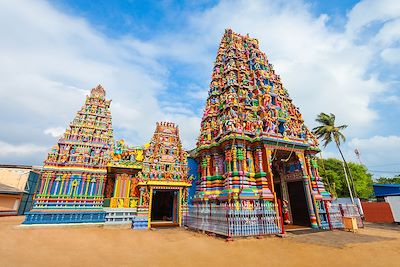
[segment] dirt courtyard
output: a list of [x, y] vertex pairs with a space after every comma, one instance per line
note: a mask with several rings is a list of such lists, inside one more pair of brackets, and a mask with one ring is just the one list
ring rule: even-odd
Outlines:
[[302, 235], [290, 234], [285, 238], [274, 237], [237, 239], [232, 242], [179, 228], [149, 231], [134, 231], [126, 228], [94, 226], [31, 228], [18, 227], [24, 217], [0, 217], [0, 266], [183, 266], [316, 266], [400, 266], [400, 227], [378, 227], [371, 225], [361, 230], [356, 234], [340, 231], [328, 231]]

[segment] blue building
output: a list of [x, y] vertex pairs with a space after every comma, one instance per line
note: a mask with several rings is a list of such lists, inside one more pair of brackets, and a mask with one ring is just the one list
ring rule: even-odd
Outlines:
[[1, 203], [4, 203], [1, 206], [3, 211], [8, 207], [9, 213], [1, 212], [4, 215], [23, 215], [31, 209], [34, 196], [38, 189], [40, 170], [31, 166], [23, 165], [0, 165]]
[[374, 184], [373, 187], [375, 196], [377, 199], [389, 196], [400, 196], [400, 184]]
[[376, 197], [378, 202], [385, 202], [389, 203], [393, 216], [394, 220], [396, 223], [400, 223], [400, 184], [374, 184], [373, 186], [375, 197]]

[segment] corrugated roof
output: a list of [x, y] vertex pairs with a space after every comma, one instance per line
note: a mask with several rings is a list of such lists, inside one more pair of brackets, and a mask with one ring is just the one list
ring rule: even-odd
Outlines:
[[6, 185], [2, 183], [0, 183], [0, 193], [5, 194], [16, 194], [25, 193], [25, 191], [19, 189], [11, 186]]
[[373, 187], [376, 198], [377, 197], [391, 196], [400, 195], [400, 184], [373, 184]]

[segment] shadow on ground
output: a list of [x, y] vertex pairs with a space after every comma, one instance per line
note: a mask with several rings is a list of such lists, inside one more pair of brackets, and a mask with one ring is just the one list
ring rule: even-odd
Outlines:
[[365, 223], [365, 226], [371, 228], [381, 229], [388, 230], [400, 231], [400, 224], [391, 223], [393, 224], [385, 223]]
[[316, 244], [331, 247], [339, 248], [343, 248], [348, 245], [360, 243], [366, 243], [384, 241], [394, 240], [397, 238], [383, 237], [384, 236], [369, 235], [357, 233], [348, 232], [344, 231], [335, 230], [333, 231], [317, 232], [308, 234], [300, 235], [289, 233], [288, 236], [289, 238], [293, 239], [293, 241], [301, 243]]

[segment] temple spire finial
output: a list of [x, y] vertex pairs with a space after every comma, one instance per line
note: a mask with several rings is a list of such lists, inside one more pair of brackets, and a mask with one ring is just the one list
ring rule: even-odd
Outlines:
[[104, 87], [100, 84], [97, 85], [97, 86], [91, 89], [91, 97], [102, 98], [103, 98], [107, 95], [106, 94]]

